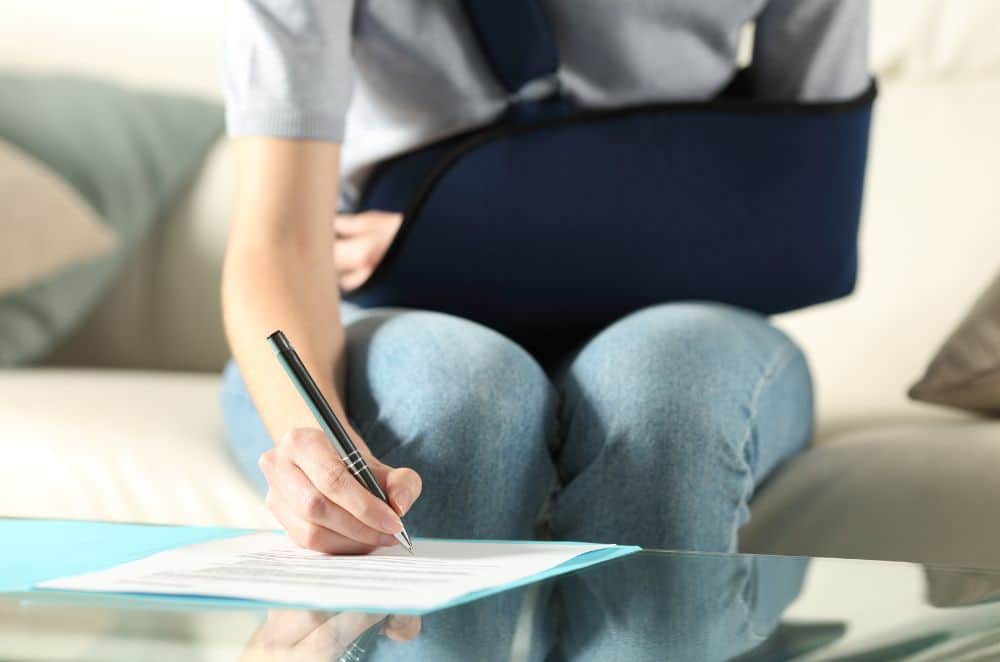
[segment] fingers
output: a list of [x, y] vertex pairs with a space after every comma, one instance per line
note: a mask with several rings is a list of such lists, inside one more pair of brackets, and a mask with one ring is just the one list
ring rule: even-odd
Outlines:
[[373, 220], [371, 213], [362, 213], [360, 214], [339, 214], [335, 217], [334, 224], [334, 231], [337, 238], [343, 238], [355, 236], [361, 234], [370, 234], [372, 230]]
[[409, 641], [417, 637], [421, 630], [422, 623], [420, 617], [409, 615], [392, 615], [387, 618], [384, 630], [384, 634], [391, 639], [402, 642]]
[[365, 270], [363, 271], [356, 271], [347, 273], [339, 277], [338, 282], [343, 291], [348, 292], [358, 288], [366, 282], [371, 276], [374, 270]]
[[300, 651], [309, 651], [320, 655], [307, 659], [331, 659], [333, 653], [341, 656], [345, 654], [356, 639], [366, 630], [382, 620], [382, 615], [351, 612], [337, 614], [329, 619], [323, 626], [317, 629], [301, 640], [295, 648]]
[[280, 449], [288, 454], [319, 492], [369, 527], [392, 536], [403, 528], [400, 519], [393, 509], [372, 494], [357, 481], [331, 447], [322, 432], [317, 429], [300, 428], [290, 432], [283, 441]]
[[249, 648], [274, 649], [285, 649], [290, 648], [314, 631], [327, 623], [330, 618], [330, 613], [311, 611], [269, 610], [264, 622], [249, 642]]
[[387, 247], [380, 244], [377, 238], [367, 235], [337, 240], [334, 254], [334, 258], [338, 274], [338, 282], [343, 289], [348, 290], [357, 288], [369, 278], [381, 260]]
[[338, 239], [335, 245], [335, 260], [338, 272], [342, 274], [354, 271], [374, 268], [384, 252], [379, 245], [377, 238], [370, 235], [362, 235], [348, 238]]
[[298, 518], [311, 525], [315, 525], [338, 533], [357, 542], [370, 547], [394, 545], [396, 540], [365, 525], [345, 510], [331, 501], [316, 489], [299, 467], [283, 456], [280, 451], [275, 451], [273, 456], [262, 457], [261, 467], [272, 491]]
[[389, 232], [394, 233], [401, 223], [402, 215], [398, 213], [374, 210], [353, 214], [338, 214], [334, 221], [334, 232], [339, 237], [349, 237], [362, 234], [383, 233]]
[[339, 285], [346, 290], [355, 289], [364, 283], [371, 275], [386, 253], [402, 222], [402, 215], [397, 213], [374, 211], [358, 214], [337, 216], [334, 222], [336, 238], [334, 246], [334, 258], [338, 274]]
[[374, 458], [369, 462], [369, 466], [376, 479], [383, 487], [389, 500], [390, 504], [400, 517], [406, 514], [420, 495], [422, 491], [422, 480], [417, 472], [408, 468], [394, 468], [384, 464]]
[[352, 647], [363, 633], [384, 620], [384, 624], [380, 629], [385, 635], [397, 641], [403, 642], [411, 640], [420, 633], [421, 619], [415, 616], [390, 616], [386, 618], [378, 614], [368, 614], [353, 612], [334, 614], [326, 612], [277, 610], [269, 612], [266, 621], [250, 640], [241, 659], [245, 662], [260, 660], [284, 659], [295, 660], [331, 659], [338, 656], [346, 658], [349, 651], [356, 656], [365, 652]]
[[367, 554], [375, 549], [375, 545], [366, 545], [329, 529], [309, 522], [300, 517], [288, 503], [283, 500], [281, 496], [272, 490], [268, 493], [267, 504], [272, 513], [294, 542], [301, 547], [329, 554]]
[[406, 615], [393, 615], [386, 617], [376, 614], [369, 614], [353, 612], [346, 612], [335, 615], [320, 627], [316, 628], [299, 642], [297, 648], [318, 652], [323, 651], [337, 651], [343, 653], [367, 630], [384, 619], [382, 633], [393, 640], [403, 642], [412, 640], [419, 635], [421, 628], [421, 617]]
[[389, 467], [370, 455], [362, 444], [366, 460], [375, 477], [385, 490], [389, 501], [388, 505], [372, 494], [356, 480], [330, 445], [324, 434], [316, 429], [302, 428], [289, 432], [278, 447], [262, 455], [260, 465], [269, 484], [268, 505], [295, 542], [301, 546], [329, 553], [364, 553], [378, 546], [396, 545], [393, 535], [402, 529], [401, 516], [407, 512], [422, 492], [422, 480], [413, 469]]

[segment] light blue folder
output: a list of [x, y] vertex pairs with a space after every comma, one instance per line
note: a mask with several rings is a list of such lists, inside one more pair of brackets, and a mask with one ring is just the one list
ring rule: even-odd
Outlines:
[[[48, 590], [36, 591], [35, 586], [46, 580], [105, 569], [177, 547], [252, 533], [252, 530], [212, 527], [169, 526], [61, 520], [0, 519], [0, 592], [51, 594], [58, 592]], [[507, 584], [465, 595], [437, 608], [443, 609], [547, 578], [574, 571], [638, 551], [637, 547], [616, 546], [583, 554], [541, 573]], [[178, 596], [139, 594], [113, 594], [116, 598], [200, 606], [221, 606], [229, 608], [249, 608], [290, 607], [351, 609], [350, 605], [293, 605], [207, 596]], [[548, 544], [544, 542], [524, 542], [523, 544]], [[418, 614], [422, 611], [404, 612]]]

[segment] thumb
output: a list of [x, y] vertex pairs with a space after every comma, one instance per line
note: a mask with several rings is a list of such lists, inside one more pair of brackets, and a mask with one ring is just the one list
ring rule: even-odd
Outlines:
[[422, 622], [420, 616], [404, 615], [390, 615], [386, 620], [386, 624], [384, 630], [385, 635], [394, 641], [403, 642], [412, 640], [420, 633]]
[[422, 480], [417, 472], [409, 468], [395, 468], [375, 460], [368, 465], [373, 474], [385, 491], [391, 507], [396, 511], [398, 515], [402, 516], [409, 510], [420, 495], [422, 490]]

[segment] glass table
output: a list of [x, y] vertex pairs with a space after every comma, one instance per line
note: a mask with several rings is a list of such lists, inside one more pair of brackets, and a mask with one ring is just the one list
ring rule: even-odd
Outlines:
[[1000, 659], [1000, 573], [881, 562], [665, 552], [642, 552], [571, 574], [418, 618], [349, 613], [221, 608], [141, 597], [107, 597], [54, 592], [0, 593], [0, 660], [202, 660], [486, 660], [740, 660], [913, 660], [918, 661]]

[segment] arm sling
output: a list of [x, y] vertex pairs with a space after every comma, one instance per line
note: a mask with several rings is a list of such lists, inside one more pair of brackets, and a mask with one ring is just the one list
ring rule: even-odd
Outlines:
[[514, 98], [507, 113], [492, 124], [428, 145], [382, 163], [367, 181], [359, 208], [403, 212], [401, 228], [371, 279], [345, 297], [364, 307], [409, 307], [446, 312], [483, 323], [529, 346], [555, 334], [586, 335], [632, 311], [658, 303], [683, 300], [724, 302], [770, 315], [846, 296], [854, 287], [857, 268], [857, 243], [875, 85], [856, 98], [828, 103], [758, 101], [740, 91], [752, 76], [738, 74], [722, 96], [706, 101], [663, 103], [610, 110], [582, 110], [557, 89], [539, 99], [515, 92], [555, 77], [559, 61], [554, 41], [536, 0], [462, 0], [478, 45], [495, 77]]

